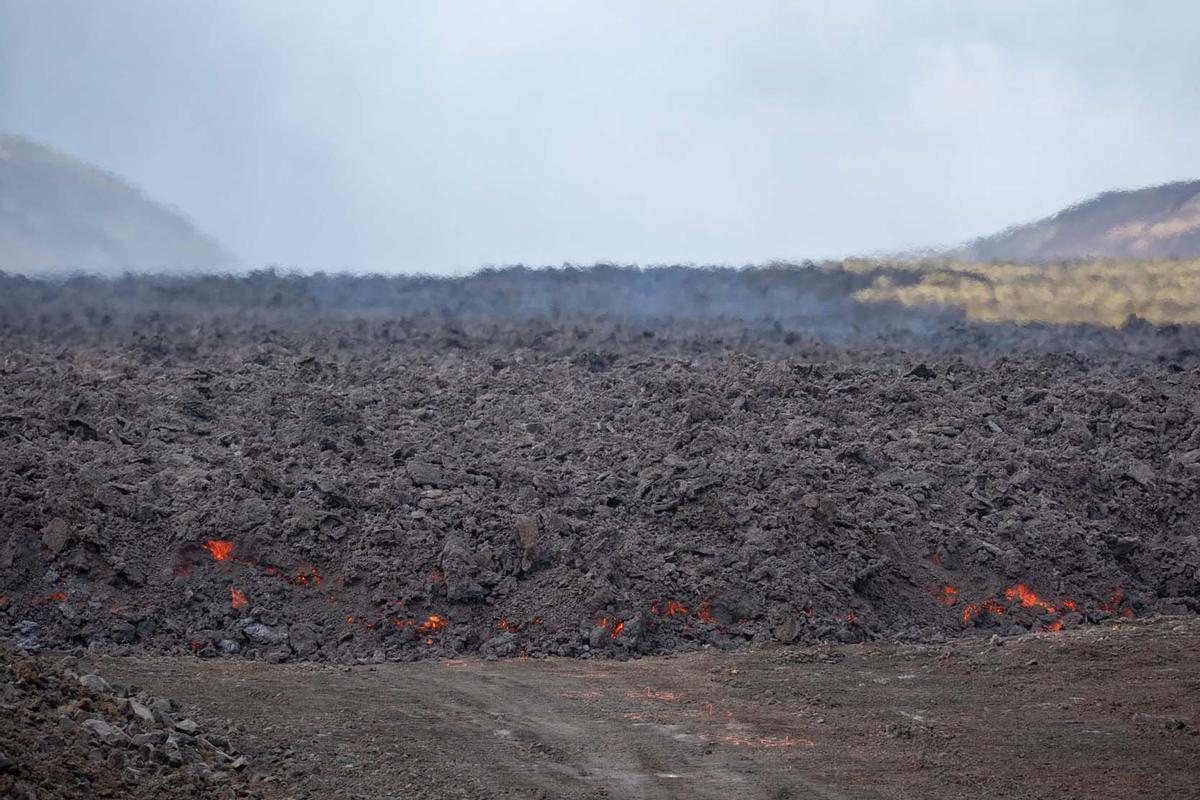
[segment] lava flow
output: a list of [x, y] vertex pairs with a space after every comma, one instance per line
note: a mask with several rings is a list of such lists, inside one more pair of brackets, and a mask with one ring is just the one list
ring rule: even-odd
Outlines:
[[[979, 602], [962, 604], [960, 615], [962, 623], [965, 627], [985, 612], [994, 616], [1003, 616], [1015, 608], [1036, 610], [1047, 615], [1057, 616], [1074, 612], [1083, 613], [1080, 604], [1070, 599], [1051, 602], [1044, 599], [1023, 583], [1017, 583], [1005, 589], [1001, 597], [986, 599]], [[1129, 619], [1134, 618], [1134, 612], [1126, 605], [1122, 607], [1124, 598], [1123, 587], [1118, 586], [1097, 609], [1111, 613], [1118, 613]], [[926, 590], [935, 601], [947, 606], [958, 606], [959, 590], [947, 583], [939, 587]], [[1063, 629], [1063, 620], [1053, 620], [1042, 625], [1040, 629], [1044, 632], [1057, 632]]]
[[650, 612], [658, 616], [667, 617], [686, 617], [690, 614], [702, 622], [713, 622], [711, 602], [707, 599], [702, 600], [696, 608], [692, 609], [680, 602], [673, 599], [669, 599], [660, 603], [655, 601], [650, 607]]
[[1120, 613], [1121, 616], [1127, 619], [1134, 619], [1135, 615], [1131, 608], [1127, 605], [1122, 608], [1122, 604], [1124, 600], [1124, 586], [1121, 584], [1114, 588], [1105, 601], [1098, 606], [1100, 610], [1111, 613]]
[[[211, 539], [202, 544], [216, 562], [229, 562], [262, 569], [265, 574], [281, 578], [291, 584], [299, 586], [312, 585], [320, 585], [323, 580], [316, 567], [310, 566], [301, 566], [301, 570], [298, 574], [290, 575], [272, 565], [262, 565], [252, 560], [238, 558], [232, 554], [236, 544], [230, 540]], [[176, 568], [174, 575], [181, 576], [187, 574], [187, 568]]]
[[205, 542], [204, 546], [209, 552], [214, 560], [219, 561], [231, 560], [234, 542], [227, 540], [209, 540]]
[[610, 621], [607, 617], [600, 617], [595, 619], [595, 627], [602, 628], [608, 631], [610, 639], [616, 639], [624, 629], [624, 620], [614, 620]]
[[446, 619], [438, 615], [429, 615], [426, 620], [416, 627], [416, 631], [421, 634], [425, 635], [445, 629], [449, 624]]
[[956, 604], [958, 600], [958, 590], [949, 584], [945, 584], [935, 589], [928, 590], [928, 593], [938, 602], [947, 606], [952, 606]]
[[682, 604], [674, 600], [667, 600], [661, 607], [656, 603], [651, 606], [651, 612], [665, 617], [684, 616], [688, 615], [688, 608]]
[[230, 600], [232, 608], [236, 609], [240, 609], [246, 606], [248, 602], [246, 595], [242, 592], [232, 587], [230, 589]]

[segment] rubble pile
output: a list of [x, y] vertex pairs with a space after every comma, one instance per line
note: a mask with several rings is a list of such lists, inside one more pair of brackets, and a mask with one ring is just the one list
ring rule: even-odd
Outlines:
[[207, 797], [252, 798], [270, 797], [275, 778], [263, 769], [280, 761], [266, 755], [254, 759], [239, 750], [234, 729], [217, 723], [200, 724], [176, 703], [129, 687], [112, 686], [97, 673], [78, 674], [75, 660], [32, 655], [0, 644], [0, 796], [11, 798], [103, 797], [140, 798]]
[[889, 346], [885, 326], [847, 346], [775, 323], [714, 319], [700, 326], [665, 320], [413, 317], [348, 319], [297, 313], [264, 321], [242, 308], [153, 312], [116, 305], [89, 318], [67, 312], [44, 286], [40, 313], [3, 306], [5, 349], [0, 361], [0, 627], [31, 646], [352, 663], [478, 653], [488, 657], [630, 655], [771, 641], [939, 640], [947, 636], [1057, 630], [1103, 619], [1200, 610], [1200, 405], [1200, 337], [1194, 329], [1131, 325], [1119, 332], [962, 326], [928, 346]]

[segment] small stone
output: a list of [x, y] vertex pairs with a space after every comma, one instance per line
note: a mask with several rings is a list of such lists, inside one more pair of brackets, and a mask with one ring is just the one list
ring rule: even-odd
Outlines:
[[505, 658], [516, 654], [518, 646], [518, 636], [510, 632], [506, 632], [493, 637], [485, 642], [480, 649], [480, 653], [486, 658]]
[[283, 643], [287, 640], [287, 632], [279, 630], [257, 622], [253, 622], [246, 625], [243, 629], [244, 634], [252, 641], [261, 645], [275, 645]]
[[112, 640], [117, 643], [126, 644], [133, 643], [136, 639], [136, 629], [134, 625], [130, 623], [121, 621], [110, 626], [109, 635]]
[[290, 626], [288, 641], [293, 652], [301, 656], [313, 655], [318, 649], [317, 633], [311, 625], [301, 623]]
[[106, 692], [110, 691], [110, 686], [107, 681], [97, 674], [91, 673], [79, 678], [79, 683], [90, 690], [97, 692]]
[[795, 642], [799, 637], [802, 631], [802, 626], [798, 618], [792, 614], [782, 619], [773, 627], [772, 632], [775, 638], [786, 645]]
[[61, 518], [54, 518], [41, 530], [41, 542], [54, 556], [61, 552], [70, 542], [72, 538], [71, 528], [66, 521]]
[[937, 373], [922, 362], [917, 365], [907, 373], [906, 377], [914, 377], [924, 380], [928, 380], [937, 377]]
[[411, 458], [406, 461], [406, 470], [413, 483], [418, 486], [437, 486], [443, 482], [443, 472], [440, 466], [426, 462], [416, 458]]
[[110, 744], [114, 744], [128, 741], [128, 737], [119, 729], [113, 726], [101, 719], [90, 719], [82, 722], [81, 727], [89, 731], [99, 738]]
[[190, 735], [194, 735], [200, 730], [200, 726], [196, 722], [189, 718], [186, 718], [175, 723], [175, 728], [182, 732]]
[[133, 715], [144, 722], [153, 722], [154, 718], [153, 712], [147, 707], [141, 703], [135, 700], [130, 700], [130, 710]]
[[178, 748], [169, 745], [158, 751], [171, 767], [179, 767], [183, 765], [184, 761], [182, 754]]

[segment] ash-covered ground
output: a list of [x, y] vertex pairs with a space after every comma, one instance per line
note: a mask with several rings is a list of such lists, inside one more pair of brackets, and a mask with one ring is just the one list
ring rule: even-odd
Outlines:
[[465, 280], [253, 277], [46, 282], [0, 277], [0, 626], [24, 646], [291, 660], [376, 661], [455, 656], [634, 655], [765, 642], [937, 641], [946, 637], [1058, 630], [1111, 618], [1200, 611], [1200, 330], [1132, 321], [1121, 329], [970, 324], [958, 314], [856, 304], [849, 293], [876, 276], [825, 270], [488, 272]]

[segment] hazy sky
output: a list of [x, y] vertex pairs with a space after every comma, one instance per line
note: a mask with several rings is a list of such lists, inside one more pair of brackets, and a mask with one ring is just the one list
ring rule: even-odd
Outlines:
[[809, 2], [671, 0], [409, 1], [0, 0], [0, 130], [27, 135], [117, 173], [183, 212], [251, 264], [384, 271], [464, 272], [486, 263], [744, 263], [837, 256], [957, 241], [1040, 216], [1099, 191], [1200, 176], [1200, 2], [845, 0]]

